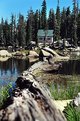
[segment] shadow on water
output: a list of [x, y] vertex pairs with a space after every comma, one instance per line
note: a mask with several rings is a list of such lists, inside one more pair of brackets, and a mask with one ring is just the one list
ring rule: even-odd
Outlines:
[[62, 67], [58, 70], [58, 74], [72, 75], [76, 74], [76, 75], [80, 74], [80, 60], [68, 60], [70, 61], [62, 62]]

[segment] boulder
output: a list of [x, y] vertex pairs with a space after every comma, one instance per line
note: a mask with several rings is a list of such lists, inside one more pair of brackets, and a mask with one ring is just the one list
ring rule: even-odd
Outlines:
[[18, 51], [12, 54], [15, 56], [22, 57], [20, 56], [25, 56], [27, 55], [23, 52]]
[[28, 57], [39, 57], [39, 56], [35, 51], [31, 50], [30, 49]]
[[46, 47], [42, 49], [47, 52], [52, 55], [53, 55], [52, 61], [65, 61], [66, 59], [66, 61], [70, 59], [70, 55], [65, 56], [61, 56], [57, 53], [55, 53], [57, 52], [48, 47]]
[[9, 58], [10, 57], [0, 57], [0, 61], [3, 62], [7, 61]]
[[43, 56], [49, 57], [48, 56], [54, 57], [53, 56], [53, 55], [48, 52], [47, 51], [42, 49]]
[[6, 50], [0, 50], [0, 56], [3, 57], [11, 57], [12, 56], [11, 53], [10, 53]]

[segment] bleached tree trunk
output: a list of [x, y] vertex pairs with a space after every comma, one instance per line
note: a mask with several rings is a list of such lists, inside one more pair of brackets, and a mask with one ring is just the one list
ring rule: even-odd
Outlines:
[[0, 121], [66, 121], [66, 120], [63, 114], [55, 107], [54, 102], [51, 98], [49, 93], [48, 89], [47, 89], [44, 87], [40, 85], [39, 84], [36, 79], [34, 75], [33, 75], [29, 72], [25, 72], [27, 73], [23, 73], [23, 76], [19, 77], [16, 82], [17, 86], [13, 93], [13, 96], [8, 99], [5, 103], [3, 107], [4, 108], [0, 110]]

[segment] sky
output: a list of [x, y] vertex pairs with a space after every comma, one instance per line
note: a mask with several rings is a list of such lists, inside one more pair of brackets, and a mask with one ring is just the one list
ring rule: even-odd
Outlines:
[[[27, 14], [27, 13], [30, 8], [32, 8], [34, 12], [36, 9], [41, 9], [41, 7], [43, 0], [0, 0], [0, 20], [3, 16], [3, 18], [9, 20], [11, 16], [12, 13], [17, 16], [18, 16], [19, 13], [23, 14], [26, 18]], [[54, 8], [52, 9], [56, 10], [57, 2], [57, 0], [46, 0], [47, 6], [47, 12], [51, 9], [49, 8]], [[60, 8], [61, 10], [64, 6], [65, 8], [69, 6], [70, 6], [71, 10], [72, 8], [72, 0], [60, 0]], [[80, 0], [78, 0], [79, 2], [80, 5]]]

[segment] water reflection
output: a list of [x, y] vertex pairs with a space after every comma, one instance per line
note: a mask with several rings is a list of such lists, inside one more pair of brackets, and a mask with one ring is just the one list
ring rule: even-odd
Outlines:
[[72, 75], [76, 74], [80, 74], [80, 60], [68, 60], [70, 61], [62, 62], [62, 66], [58, 72], [59, 74]]
[[15, 81], [20, 74], [21, 73], [25, 70], [30, 66], [28, 57], [27, 59], [21, 59], [11, 58], [9, 59], [8, 60], [4, 62], [0, 62], [0, 86], [3, 86], [9, 83], [10, 82]]

